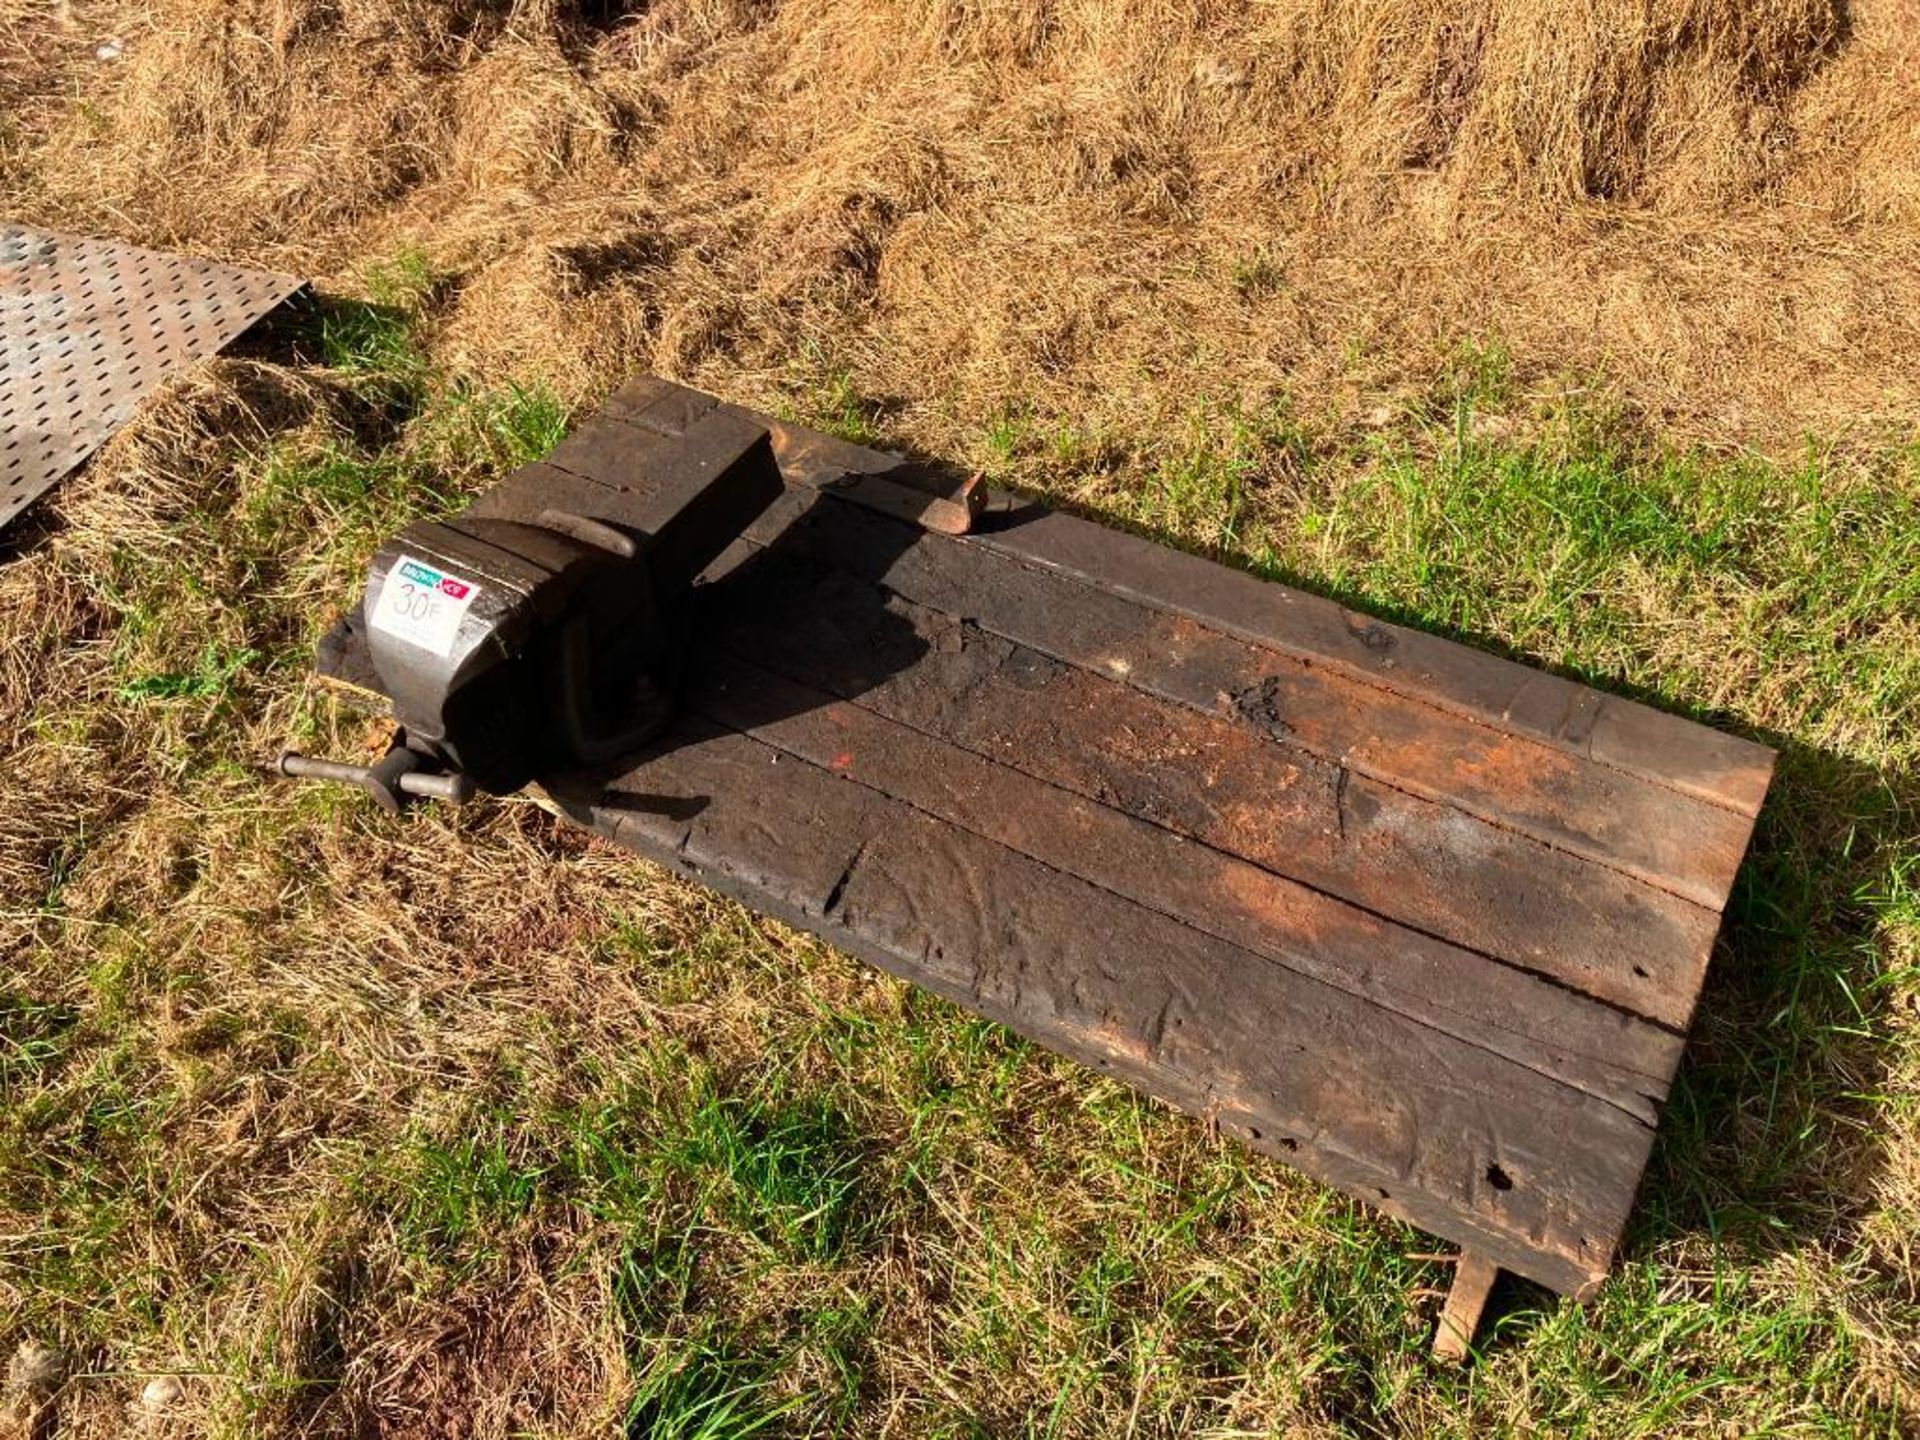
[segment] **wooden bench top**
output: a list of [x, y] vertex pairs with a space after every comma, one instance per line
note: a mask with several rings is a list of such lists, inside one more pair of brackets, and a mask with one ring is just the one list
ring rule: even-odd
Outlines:
[[[754, 416], [774, 429], [788, 492], [706, 575], [682, 723], [647, 753], [603, 772], [552, 777], [545, 787], [566, 812], [624, 845], [1182, 1108], [1322, 1180], [1556, 1290], [1584, 1297], [1605, 1276], [1632, 1205], [1727, 899], [1771, 775], [1771, 751], [1668, 714], [1069, 516], [997, 495], [970, 535], [939, 534], [906, 518], [917, 477], [899, 458]], [[646, 452], [724, 405], [651, 379], [631, 385], [554, 452], [479, 502], [481, 513], [534, 514], [579, 484], [644, 485]]]

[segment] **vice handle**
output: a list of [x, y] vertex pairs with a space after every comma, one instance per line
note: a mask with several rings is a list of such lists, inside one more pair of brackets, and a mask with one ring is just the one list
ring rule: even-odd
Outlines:
[[413, 751], [397, 746], [372, 767], [285, 752], [280, 758], [277, 771], [286, 778], [311, 779], [350, 784], [365, 790], [385, 808], [397, 812], [405, 802], [402, 797], [441, 800], [458, 806], [469, 802], [477, 791], [473, 780], [459, 772], [437, 773], [419, 770], [420, 759]]

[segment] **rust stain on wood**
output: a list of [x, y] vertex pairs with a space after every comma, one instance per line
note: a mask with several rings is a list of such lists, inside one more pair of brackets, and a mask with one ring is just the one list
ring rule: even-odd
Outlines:
[[[1211, 718], [946, 617], [806, 563], [768, 556], [738, 588], [724, 582], [714, 594], [714, 629], [743, 653], [841, 694], [859, 694], [880, 711], [1021, 770], [1436, 936], [1546, 975], [1662, 1024], [1683, 1027], [1718, 924], [1715, 913], [1464, 813], [1358, 776], [1318, 756], [1272, 744], [1238, 723]], [[873, 680], [869, 657], [910, 648], [919, 654]], [[941, 631], [958, 631], [962, 644], [940, 644]]]

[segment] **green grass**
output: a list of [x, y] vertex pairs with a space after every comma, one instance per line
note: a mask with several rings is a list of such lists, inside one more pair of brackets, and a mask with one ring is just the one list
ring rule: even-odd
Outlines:
[[[1514, 649], [1648, 688], [1676, 702], [1713, 693], [1715, 674], [1741, 660], [1771, 700], [1787, 675], [1796, 683], [1789, 711], [1767, 713], [1764, 723], [1786, 730], [1846, 716], [1878, 725], [1885, 743], [1913, 727], [1920, 668], [1908, 643], [1920, 597], [1920, 503], [1914, 495], [1914, 457], [1896, 453], [1852, 474], [1834, 474], [1813, 457], [1795, 467], [1634, 452], [1609, 435], [1563, 430], [1537, 446], [1510, 448], [1471, 443], [1449, 448], [1435, 464], [1391, 447], [1338, 487], [1317, 494], [1297, 519], [1299, 539], [1270, 546], [1267, 563], [1314, 571], [1323, 585], [1463, 635], [1496, 635]], [[1486, 536], [1500, 536], [1514, 563], [1503, 573], [1489, 573]], [[1665, 615], [1683, 629], [1654, 652], [1645, 641]]]
[[733, 1356], [723, 1348], [706, 1342], [661, 1348], [640, 1362], [634, 1396], [626, 1418], [626, 1434], [636, 1437], [656, 1437], [660, 1440], [734, 1440], [764, 1432], [800, 1407], [800, 1397], [771, 1394], [774, 1382], [749, 1359]]
[[216, 642], [210, 642], [191, 669], [138, 676], [122, 685], [118, 692], [121, 699], [135, 701], [159, 701], [184, 699], [219, 700], [230, 692], [237, 676], [260, 657], [252, 648], [227, 652]]
[[[1434, 1367], [1431, 1242], [1034, 1046], [691, 887], [617, 859], [528, 805], [384, 818], [356, 796], [280, 786], [259, 761], [293, 733], [320, 749], [353, 744], [353, 720], [300, 693], [311, 642], [355, 592], [370, 547], [412, 516], [441, 510], [556, 443], [568, 412], [542, 388], [467, 384], [428, 365], [434, 278], [408, 263], [368, 284], [374, 308], [323, 333], [322, 402], [271, 434], [165, 458], [200, 481], [151, 520], [166, 540], [43, 556], [45, 595], [78, 596], [75, 660], [50, 677], [12, 756], [34, 865], [5, 875], [19, 945], [0, 987], [0, 1341], [50, 1336], [97, 1371], [68, 1401], [111, 1429], [138, 1373], [185, 1370], [211, 1435], [346, 1433], [397, 1420], [455, 1427], [484, 1401], [503, 1434], [996, 1436], [1353, 1434], [1894, 1435], [1912, 1424], [1920, 1303], [1906, 1270], [1920, 1166], [1920, 852], [1915, 775], [1920, 613], [1920, 471], [1904, 449], [1776, 463], [1668, 450], [1615, 416], [1524, 394], [1498, 347], [1463, 348], [1395, 425], [1361, 431], [1298, 416], [1285, 402], [1197, 402], [1174, 422], [1116, 434], [1020, 404], [982, 422], [977, 455], [996, 475], [1194, 549], [1696, 713], [1781, 746], [1784, 754], [1617, 1275], [1584, 1311], [1524, 1284], [1502, 1290], [1475, 1369]], [[885, 411], [818, 355], [797, 360], [795, 413], [869, 440]]]
[[717, 1222], [738, 1227], [778, 1253], [803, 1261], [829, 1262], [844, 1249], [851, 1226], [859, 1156], [850, 1146], [846, 1123], [829, 1102], [817, 1101], [779, 1107], [708, 1095], [685, 1117], [677, 1131], [654, 1140], [664, 1162], [693, 1180]]
[[1234, 265], [1230, 278], [1234, 292], [1242, 298], [1250, 301], [1263, 299], [1278, 293], [1284, 283], [1285, 271], [1284, 262], [1269, 249], [1263, 246], [1246, 255]]
[[857, 444], [870, 445], [880, 442], [883, 405], [861, 392], [850, 368], [830, 358], [816, 342], [805, 342], [792, 367], [787, 387], [788, 395], [781, 409], [782, 418], [799, 422]]

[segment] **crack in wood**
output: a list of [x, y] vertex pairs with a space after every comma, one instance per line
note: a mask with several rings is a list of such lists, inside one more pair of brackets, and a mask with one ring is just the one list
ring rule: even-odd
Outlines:
[[863, 841], [856, 849], [831, 887], [822, 908], [822, 914], [845, 921], [842, 911], [843, 899], [856, 869], [867, 850], [867, 842]]

